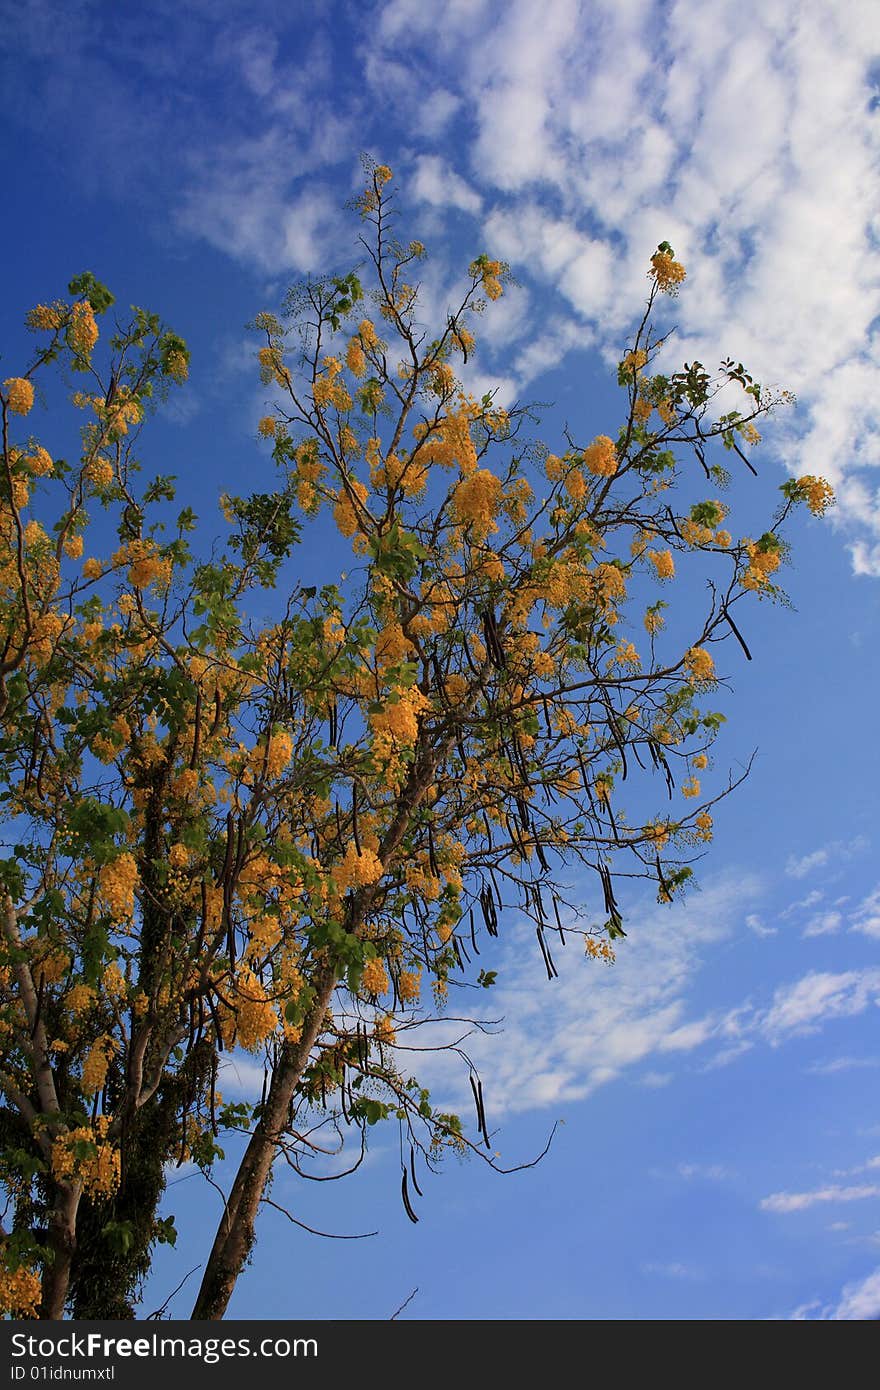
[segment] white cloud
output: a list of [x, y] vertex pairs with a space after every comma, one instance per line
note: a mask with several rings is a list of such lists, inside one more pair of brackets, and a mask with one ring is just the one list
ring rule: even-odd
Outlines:
[[854, 931], [875, 939], [880, 939], [880, 884], [872, 892], [867, 895], [855, 910], [851, 918], [850, 930]]
[[[687, 1019], [688, 1000], [705, 946], [734, 932], [744, 900], [758, 893], [759, 883], [752, 875], [729, 875], [672, 908], [632, 904], [639, 925], [623, 944], [612, 970], [584, 960], [572, 937], [565, 949], [552, 946], [560, 977], [550, 983], [540, 979], [541, 964], [531, 927], [515, 927], [500, 961], [499, 980], [486, 1004], [485, 1019], [503, 1019], [502, 1038], [473, 1035], [466, 1045], [478, 1069], [485, 1063], [486, 1103], [490, 1125], [503, 1114], [578, 1100], [643, 1063], [672, 1054], [685, 1055], [699, 1048], [712, 1034], [725, 1035], [726, 1019]], [[452, 1089], [456, 1105], [469, 1094], [458, 1073], [449, 1071], [448, 1058], [433, 1061], [432, 1090]]]
[[695, 1163], [683, 1163], [678, 1166], [677, 1173], [686, 1180], [701, 1180], [715, 1182], [723, 1182], [734, 1176], [733, 1170], [721, 1164], [711, 1164], [707, 1165]]
[[773, 1194], [761, 1200], [760, 1205], [761, 1210], [784, 1214], [804, 1210], [818, 1204], [856, 1201], [880, 1196], [880, 1187], [872, 1185], [842, 1187], [833, 1185], [822, 1189], [798, 1193], [781, 1192]]
[[794, 983], [777, 989], [771, 1006], [760, 1020], [760, 1030], [770, 1043], [777, 1044], [793, 1034], [807, 1034], [818, 1030], [828, 1019], [856, 1016], [880, 1000], [880, 969], [871, 968], [837, 973], [811, 972]]
[[469, 213], [478, 213], [483, 203], [478, 194], [438, 156], [424, 155], [416, 160], [412, 188], [414, 195], [419, 199], [432, 205], [444, 208], [453, 207]]
[[843, 921], [842, 914], [838, 911], [833, 910], [815, 914], [806, 925], [803, 930], [803, 937], [808, 938], [824, 935], [834, 934], [840, 931]]
[[758, 914], [752, 913], [746, 916], [745, 921], [746, 926], [758, 937], [767, 937], [777, 934], [778, 928], [769, 926], [762, 921], [761, 917]]
[[703, 1275], [701, 1270], [678, 1261], [671, 1262], [646, 1262], [641, 1265], [641, 1271], [648, 1275], [656, 1275], [667, 1278], [678, 1279], [702, 1279]]
[[789, 1315], [790, 1320], [876, 1320], [880, 1315], [880, 1268], [861, 1280], [853, 1282], [845, 1286], [836, 1304], [824, 1306], [818, 1300], [802, 1306]]
[[880, 1058], [872, 1057], [860, 1057], [842, 1056], [823, 1062], [815, 1062], [806, 1069], [812, 1075], [833, 1075], [842, 1071], [866, 1068], [874, 1068], [880, 1066]]
[[[865, 836], [859, 835], [846, 842], [836, 840], [822, 846], [802, 857], [790, 856], [786, 864], [786, 872], [790, 877], [801, 878], [818, 868], [822, 868], [836, 861], [846, 861], [868, 848], [869, 842]], [[807, 904], [812, 895], [803, 901]]]

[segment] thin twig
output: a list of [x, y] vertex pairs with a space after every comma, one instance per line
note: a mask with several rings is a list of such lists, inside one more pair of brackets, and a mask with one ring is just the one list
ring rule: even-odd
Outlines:
[[403, 1311], [416, 1295], [419, 1291], [418, 1286], [417, 1286], [391, 1316], [389, 1320], [396, 1320], [400, 1314]]

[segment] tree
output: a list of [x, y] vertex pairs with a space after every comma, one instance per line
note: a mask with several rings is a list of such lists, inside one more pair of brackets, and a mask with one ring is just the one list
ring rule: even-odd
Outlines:
[[[258, 315], [260, 371], [273, 401], [259, 428], [279, 475], [275, 490], [222, 498], [229, 533], [219, 557], [195, 559], [192, 512], [175, 513], [172, 477], [145, 478], [135, 455], [151, 401], [187, 377], [186, 343], [141, 309], [97, 343], [113, 297], [91, 274], [71, 281], [69, 298], [33, 309], [27, 320], [41, 342], [30, 367], [2, 387], [3, 469], [0, 479], [0, 764], [7, 850], [2, 880], [0, 1178], [9, 1197], [0, 1258], [2, 1305], [21, 1316], [130, 1318], [156, 1242], [174, 1239], [173, 1218], [158, 1217], [167, 1166], [188, 1157], [209, 1174], [229, 1132], [244, 1145], [192, 1315], [220, 1319], [253, 1247], [255, 1221], [279, 1154], [300, 1171], [317, 1122], [360, 1137], [387, 1117], [403, 1126], [412, 1160], [434, 1165], [446, 1149], [483, 1151], [457, 1115], [439, 1112], [407, 1062], [407, 1044], [462, 982], [493, 984], [468, 952], [512, 910], [532, 919], [547, 975], [553, 977], [552, 934], [579, 933], [589, 957], [610, 962], [623, 929], [614, 876], [648, 876], [665, 902], [681, 891], [712, 832], [712, 807], [735, 783], [700, 787], [722, 714], [703, 706], [718, 684], [713, 649], [744, 641], [733, 611], [746, 601], [776, 596], [782, 525], [797, 502], [823, 512], [832, 494], [819, 478], [786, 482], [775, 519], [758, 539], [733, 540], [720, 494], [727, 475], [708, 453], [716, 441], [749, 468], [757, 421], [781, 400], [728, 360], [713, 377], [697, 361], [668, 376], [653, 369], [665, 341], [652, 324], [657, 295], [675, 292], [685, 273], [666, 242], [651, 257], [648, 307], [618, 367], [624, 403], [621, 429], [549, 451], [530, 438], [532, 412], [466, 392], [474, 317], [503, 291], [509, 268], [483, 254], [471, 263], [459, 304], [431, 331], [420, 322], [417, 277], [423, 246], [395, 240], [389, 169], [371, 165], [361, 199], [361, 262], [354, 271], [301, 284], [288, 298], [289, 331], [270, 313]], [[75, 462], [56, 458], [27, 430], [36, 384], [54, 362], [80, 380], [71, 401], [85, 415]], [[355, 554], [351, 575], [321, 589], [290, 578], [302, 529], [329, 511]], [[220, 1053], [236, 1046], [265, 1057], [266, 1083], [259, 1104], [225, 1104], [216, 1093]], [[564, 887], [572, 865], [593, 870], [602, 907], [599, 923]], [[479, 1078], [472, 1071], [479, 1126], [486, 1137]], [[266, 594], [272, 595], [273, 622], [256, 621]], [[720, 390], [742, 399], [720, 412]]]

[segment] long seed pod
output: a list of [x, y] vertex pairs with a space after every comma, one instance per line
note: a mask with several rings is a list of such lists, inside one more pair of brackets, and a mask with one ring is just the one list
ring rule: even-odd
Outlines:
[[415, 1165], [415, 1152], [414, 1147], [411, 1142], [410, 1147], [410, 1173], [414, 1189], [419, 1196], [424, 1195], [418, 1184]]
[[481, 1079], [477, 1077], [477, 1093], [479, 1105], [481, 1130], [487, 1148], [491, 1147], [487, 1126]]
[[402, 1180], [401, 1191], [403, 1204], [407, 1215], [413, 1224], [418, 1224], [419, 1218], [415, 1213], [410, 1202], [408, 1190], [406, 1166], [402, 1166]]
[[733, 619], [726, 604], [722, 608], [723, 614], [741, 647], [748, 661], [753, 659], [750, 651], [741, 633]]
[[559, 912], [557, 895], [553, 892], [552, 900], [557, 929], [559, 934], [561, 945], [566, 946], [566, 939], [562, 925]]
[[470, 933], [473, 949], [476, 955], [481, 955], [476, 941], [473, 910], [471, 906], [469, 913], [469, 919]]
[[545, 940], [542, 927], [538, 926], [536, 929], [536, 934], [543, 957], [549, 980], [556, 978], [558, 974]]

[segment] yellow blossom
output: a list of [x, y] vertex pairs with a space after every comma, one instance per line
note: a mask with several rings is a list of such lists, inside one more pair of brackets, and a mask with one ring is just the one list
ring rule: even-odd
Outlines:
[[689, 649], [685, 656], [684, 661], [686, 667], [694, 679], [700, 682], [704, 682], [712, 680], [714, 676], [714, 662], [712, 657], [703, 647], [695, 646]]
[[366, 992], [376, 995], [385, 994], [389, 988], [389, 979], [384, 966], [378, 958], [372, 956], [365, 964], [362, 975], [362, 987]]
[[830, 484], [823, 478], [810, 475], [805, 475], [797, 480], [797, 487], [801, 496], [806, 500], [810, 510], [815, 515], [822, 515], [834, 501], [834, 492]]
[[4, 385], [7, 392], [7, 404], [10, 411], [23, 416], [27, 415], [33, 406], [34, 396], [34, 389], [32, 383], [27, 378], [13, 377], [5, 380]]
[[647, 551], [647, 557], [655, 567], [657, 579], [664, 580], [674, 577], [675, 571], [674, 561], [670, 549], [665, 549], [661, 551], [651, 550]]
[[651, 269], [650, 273], [655, 279], [658, 289], [662, 292], [674, 294], [686, 275], [685, 269], [674, 257], [670, 252], [659, 250], [651, 258]]
[[608, 436], [600, 435], [587, 447], [583, 454], [583, 463], [591, 473], [598, 476], [611, 477], [618, 471], [618, 456], [613, 442]]

